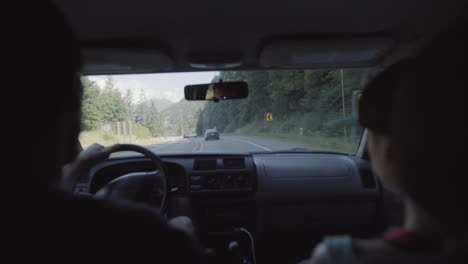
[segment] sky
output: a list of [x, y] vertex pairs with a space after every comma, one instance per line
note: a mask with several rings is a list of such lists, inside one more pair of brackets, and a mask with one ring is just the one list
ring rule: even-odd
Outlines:
[[[160, 99], [164, 98], [176, 103], [178, 101], [184, 97], [184, 86], [191, 84], [197, 84], [210, 83], [214, 76], [218, 74], [218, 72], [191, 72], [187, 73], [165, 73], [145, 74], [111, 75], [114, 81], [118, 90], [124, 95], [129, 87], [133, 92], [134, 96], [134, 102], [138, 101], [140, 91], [142, 89], [148, 99]], [[89, 76], [90, 80], [95, 81], [103, 89], [105, 82], [107, 75], [103, 75], [101, 76]]]

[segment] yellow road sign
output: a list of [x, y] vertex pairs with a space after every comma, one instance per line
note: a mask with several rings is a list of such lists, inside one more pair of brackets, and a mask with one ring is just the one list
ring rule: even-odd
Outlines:
[[271, 113], [266, 113], [265, 116], [265, 120], [268, 121], [272, 121], [273, 119], [273, 114]]

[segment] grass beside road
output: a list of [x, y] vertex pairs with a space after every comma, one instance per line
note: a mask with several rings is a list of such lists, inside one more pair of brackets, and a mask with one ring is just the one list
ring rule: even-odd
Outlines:
[[166, 141], [166, 138], [162, 137], [152, 137], [141, 139], [137, 138], [135, 135], [129, 136], [117, 136], [107, 132], [101, 131], [85, 131], [80, 133], [79, 138], [81, 144], [84, 149], [93, 144], [96, 143], [106, 146], [108, 146], [119, 143], [135, 144], [143, 146], [148, 146], [161, 143]]

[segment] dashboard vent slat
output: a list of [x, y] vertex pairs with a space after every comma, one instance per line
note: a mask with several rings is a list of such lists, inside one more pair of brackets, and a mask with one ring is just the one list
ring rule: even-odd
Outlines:
[[216, 170], [217, 166], [217, 161], [214, 159], [196, 159], [194, 162], [194, 169], [197, 170]]

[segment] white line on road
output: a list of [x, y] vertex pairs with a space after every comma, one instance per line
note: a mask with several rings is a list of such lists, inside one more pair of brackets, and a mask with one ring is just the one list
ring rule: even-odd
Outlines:
[[195, 140], [195, 145], [192, 151], [193, 152], [197, 152], [195, 151], [198, 146], [199, 141], [197, 140]]
[[239, 139], [233, 138], [230, 139], [236, 140], [250, 144], [260, 148], [264, 149], [268, 151], [272, 151], [272, 150], [257, 144], [247, 141]]
[[199, 141], [200, 143], [199, 151], [197, 152], [203, 152], [203, 148], [204, 144], [202, 140]]
[[199, 140], [198, 142], [200, 142], [200, 146], [198, 147], [198, 151], [196, 152], [203, 152], [203, 140]]

